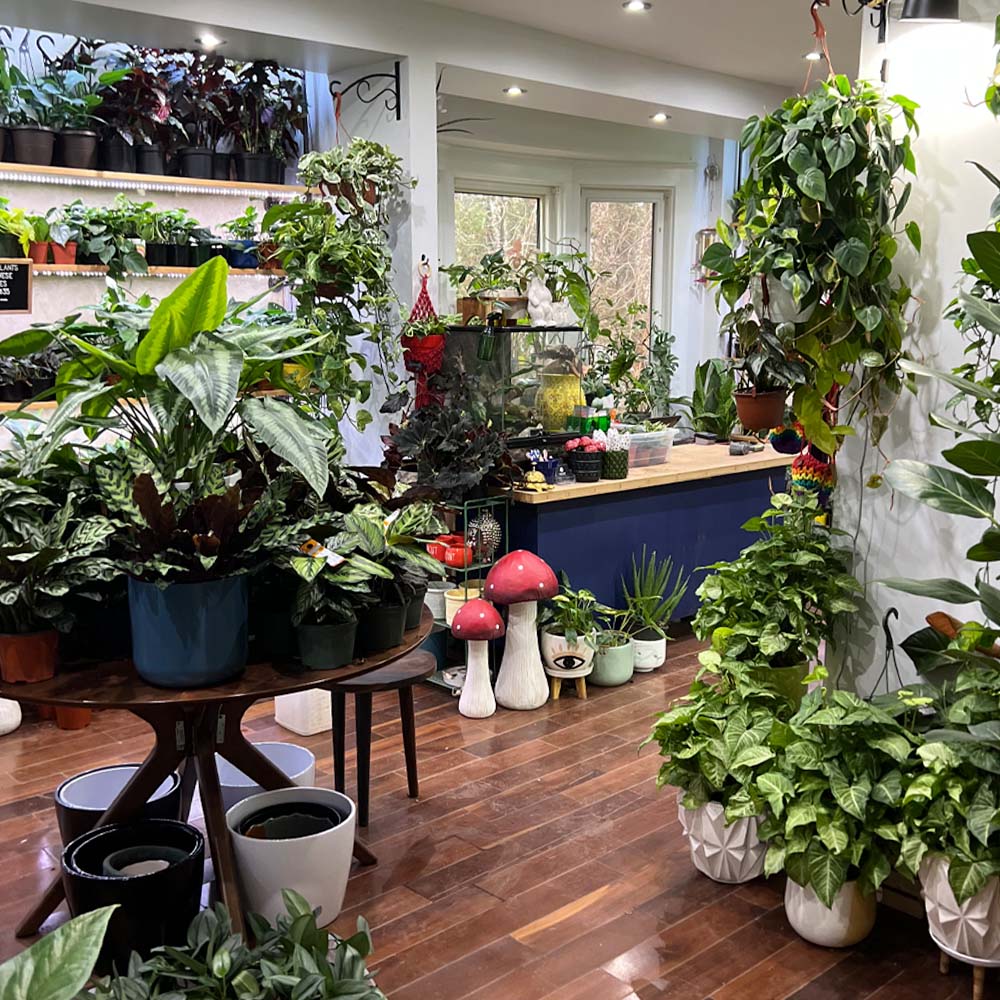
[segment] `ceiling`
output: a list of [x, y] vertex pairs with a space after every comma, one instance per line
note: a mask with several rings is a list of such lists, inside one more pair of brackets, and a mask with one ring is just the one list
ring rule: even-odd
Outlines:
[[[804, 83], [807, 65], [801, 57], [813, 47], [809, 0], [653, 0], [653, 9], [643, 14], [625, 13], [621, 0], [430, 0], [438, 5], [485, 15], [636, 54], [798, 90]], [[853, 76], [857, 70], [863, 17], [847, 17], [838, 1], [822, 13], [828, 31], [832, 62], [837, 71]]]

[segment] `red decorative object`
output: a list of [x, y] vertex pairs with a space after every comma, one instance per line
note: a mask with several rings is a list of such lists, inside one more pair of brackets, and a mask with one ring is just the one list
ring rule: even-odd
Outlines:
[[472, 547], [466, 544], [459, 544], [446, 547], [444, 561], [447, 566], [454, 568], [464, 568], [470, 565], [473, 561], [473, 552]]
[[[407, 370], [416, 376], [416, 387], [415, 408], [419, 409], [429, 404], [442, 402], [438, 395], [429, 391], [428, 384], [430, 377], [440, 371], [442, 365], [446, 338], [443, 334], [433, 334], [422, 337], [405, 334], [400, 338], [404, 351], [404, 363]], [[407, 322], [416, 324], [437, 318], [427, 287], [432, 268], [424, 257], [420, 262], [421, 289]]]

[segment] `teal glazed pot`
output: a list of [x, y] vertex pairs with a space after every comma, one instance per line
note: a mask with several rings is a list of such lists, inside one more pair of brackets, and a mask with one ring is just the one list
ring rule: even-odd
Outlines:
[[594, 657], [594, 667], [589, 679], [589, 683], [599, 686], [610, 687], [623, 685], [632, 679], [634, 671], [634, 651], [631, 638], [625, 645], [611, 647], [600, 647]]

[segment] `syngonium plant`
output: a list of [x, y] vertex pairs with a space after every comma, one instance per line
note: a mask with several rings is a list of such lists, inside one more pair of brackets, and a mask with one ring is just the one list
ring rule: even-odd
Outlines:
[[[911, 145], [917, 105], [899, 94], [886, 100], [874, 85], [836, 75], [804, 96], [789, 98], [773, 113], [746, 121], [740, 145], [750, 155], [750, 174], [735, 195], [733, 222], [718, 222], [719, 242], [709, 247], [702, 261], [730, 311], [725, 321], [747, 340], [768, 344], [773, 337], [786, 348], [788, 360], [805, 365], [805, 379], [795, 388], [794, 409], [813, 445], [832, 455], [851, 428], [855, 412], [870, 417], [873, 441], [879, 441], [889, 420], [882, 403], [903, 386], [899, 367], [907, 323], [904, 313], [912, 292], [893, 269], [902, 231], [919, 251], [922, 239], [916, 222], [901, 223], [913, 184], [900, 182], [901, 172], [917, 172]], [[771, 301], [786, 293], [794, 307], [786, 318], [779, 316]], [[751, 313], [738, 305], [749, 290], [756, 308]], [[895, 133], [897, 112], [902, 121], [901, 135]], [[801, 380], [788, 378], [789, 389]]]

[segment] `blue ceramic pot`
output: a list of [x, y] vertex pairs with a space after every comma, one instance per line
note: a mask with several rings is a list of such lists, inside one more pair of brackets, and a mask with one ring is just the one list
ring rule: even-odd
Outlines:
[[252, 239], [232, 241], [235, 245], [228, 246], [225, 255], [230, 266], [235, 269], [257, 269], [261, 267], [257, 251], [257, 241]]
[[193, 688], [222, 683], [238, 676], [246, 665], [248, 644], [248, 585], [246, 575], [199, 583], [172, 584], [162, 590], [154, 584], [129, 579], [128, 586], [134, 664], [139, 675], [148, 683], [167, 688]]

